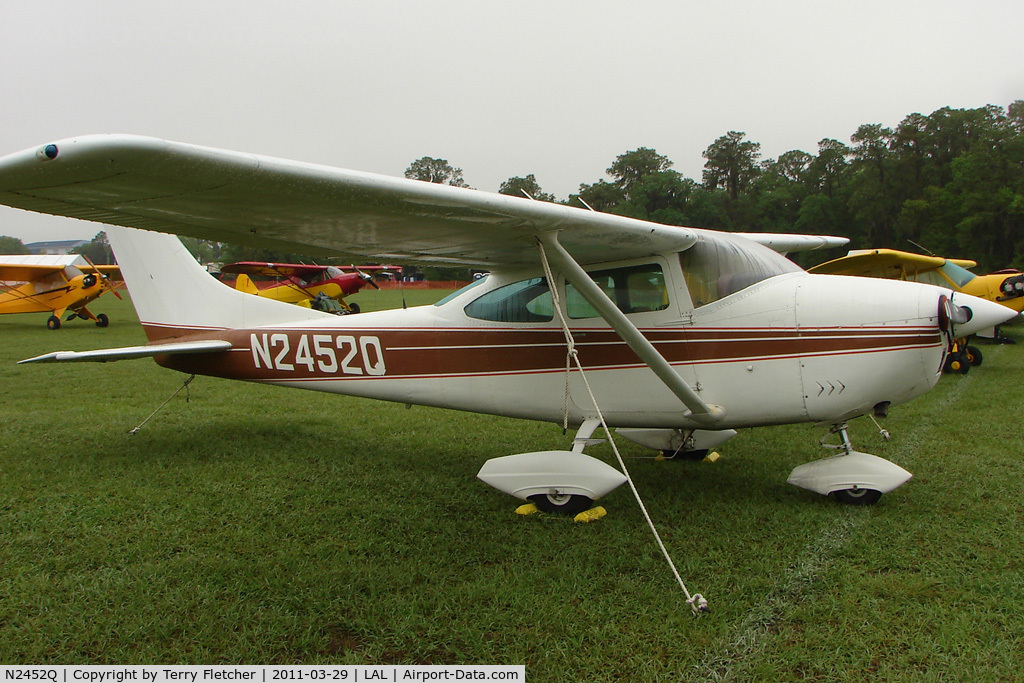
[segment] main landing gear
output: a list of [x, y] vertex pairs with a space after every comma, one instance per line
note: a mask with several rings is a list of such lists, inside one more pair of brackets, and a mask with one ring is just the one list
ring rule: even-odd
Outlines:
[[[899, 487], [911, 478], [912, 474], [900, 467], [882, 458], [854, 450], [849, 437], [847, 423], [840, 423], [832, 427], [822, 442], [823, 446], [842, 451], [837, 455], [796, 467], [789, 476], [788, 483], [831, 497], [840, 502], [853, 505], [871, 505], [877, 502], [882, 495]], [[840, 444], [828, 444], [824, 441], [832, 434], [840, 434]], [[883, 429], [883, 436], [889, 437]]]
[[541, 511], [573, 515], [588, 510], [594, 502], [625, 482], [626, 478], [619, 470], [582, 452], [586, 446], [604, 440], [590, 438], [600, 423], [596, 420], [587, 420], [578, 431], [571, 451], [546, 451], [513, 455], [491, 459], [484, 463], [477, 476], [486, 483], [521, 500], [533, 502]]
[[[587, 421], [579, 428], [571, 451], [546, 451], [506, 456], [488, 460], [476, 476], [486, 483], [521, 500], [532, 502], [542, 511], [573, 515], [588, 510], [594, 502], [625, 482], [625, 476], [615, 468], [582, 452], [586, 446], [603, 441], [591, 437], [597, 426], [596, 421]], [[840, 451], [837, 455], [796, 467], [787, 479], [789, 483], [851, 505], [873, 505], [885, 494], [896, 489], [911, 478], [912, 474], [885, 459], [855, 450], [850, 440], [846, 422], [832, 426], [821, 445]], [[673, 430], [618, 430], [620, 434], [646, 446], [664, 451], [670, 440], [678, 441], [680, 434]], [[691, 434], [705, 445], [719, 443], [736, 434], [731, 429], [721, 433]], [[840, 444], [824, 443], [833, 434], [839, 434]], [[685, 438], [681, 443], [688, 448], [694, 446]]]
[[[109, 326], [109, 317], [105, 314], [101, 313], [93, 317], [87, 311], [83, 314], [84, 308], [79, 311], [74, 311], [69, 313], [66, 318], [66, 321], [71, 321], [77, 318], [83, 320], [93, 320], [98, 328], [104, 328]], [[55, 314], [47, 318], [47, 328], [50, 330], [56, 330], [61, 328], [61, 320], [59, 316]]]

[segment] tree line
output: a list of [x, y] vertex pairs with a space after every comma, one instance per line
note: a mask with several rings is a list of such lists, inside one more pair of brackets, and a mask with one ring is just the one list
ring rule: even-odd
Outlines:
[[[761, 159], [761, 144], [747, 139], [745, 132], [728, 131], [703, 151], [704, 169], [699, 182], [672, 169], [673, 161], [646, 146], [620, 154], [606, 171], [608, 178], [578, 185], [580, 190], [561, 201], [543, 190], [533, 174], [508, 178], [498, 189], [499, 193], [580, 206], [659, 223], [730, 231], [829, 234], [850, 237], [850, 248], [895, 248], [977, 260], [980, 272], [1024, 266], [1024, 100], [1017, 100], [1005, 108], [993, 105], [972, 109], [940, 108], [929, 115], [909, 114], [894, 129], [877, 124], [861, 124], [845, 143], [829, 137], [820, 141], [816, 153], [793, 149], [773, 159]], [[462, 170], [439, 158], [421, 157], [405, 169], [406, 178], [467, 188]], [[197, 241], [188, 246], [210, 260], [299, 260], [303, 257], [224, 245], [203, 245]], [[447, 279], [466, 275], [458, 269], [424, 269], [429, 276]], [[801, 259], [822, 257], [802, 254]]]
[[[775, 159], [761, 159], [761, 144], [747, 139], [745, 132], [731, 131], [715, 140], [703, 153], [705, 164], [700, 182], [672, 170], [673, 161], [646, 146], [620, 154], [606, 171], [608, 178], [581, 184], [578, 191], [559, 203], [583, 205], [601, 211], [667, 224], [744, 232], [791, 232], [847, 236], [853, 248], [895, 248], [977, 260], [981, 272], [1024, 265], [1024, 101], [1017, 100], [1005, 108], [993, 105], [972, 109], [942, 108], [928, 115], [910, 114], [894, 128], [864, 123], [850, 137], [850, 145], [830, 137], [820, 141], [815, 154], [800, 150], [787, 151]], [[424, 157], [406, 169], [406, 177], [466, 187], [462, 172], [443, 159]], [[546, 201], [559, 201], [542, 190], [533, 174], [504, 181], [498, 192]]]

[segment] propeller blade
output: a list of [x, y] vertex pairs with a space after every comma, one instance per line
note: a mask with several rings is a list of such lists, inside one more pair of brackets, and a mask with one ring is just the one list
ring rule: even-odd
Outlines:
[[103, 281], [108, 290], [112, 292], [120, 301], [122, 298], [118, 292], [111, 283], [110, 278], [96, 267], [96, 265], [91, 261], [87, 255], [81, 254], [83, 258], [95, 272]]
[[357, 267], [353, 263], [351, 266], [354, 271], [358, 274], [360, 278], [370, 285], [376, 289], [380, 289], [378, 285], [374, 282], [371, 275], [366, 273], [362, 271]]

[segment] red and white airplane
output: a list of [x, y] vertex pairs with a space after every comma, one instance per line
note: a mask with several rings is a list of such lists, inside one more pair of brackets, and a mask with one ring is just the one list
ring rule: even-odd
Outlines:
[[[221, 268], [221, 280], [224, 276], [237, 275], [234, 288], [255, 295], [337, 313], [357, 313], [361, 310], [357, 304], [345, 302], [345, 297], [356, 293], [368, 284], [379, 289], [370, 272], [392, 272], [395, 266], [344, 266], [257, 262], [246, 261], [229, 264]], [[338, 303], [328, 305], [328, 300]], [[254, 281], [254, 277], [263, 278]]]
[[[526, 199], [133, 136], [87, 136], [48, 144], [0, 158], [0, 204], [144, 230], [106, 229], [150, 344], [141, 347], [47, 354], [21, 362], [102, 361], [147, 357], [179, 371], [395, 401], [568, 424], [579, 428], [571, 449], [500, 457], [485, 463], [479, 477], [520, 498], [535, 500], [542, 509], [576, 512], [624, 482], [619, 471], [582, 453], [601, 421], [637, 442], [665, 451], [683, 452], [711, 448], [746, 427], [806, 422], [830, 424], [842, 436], [838, 455], [795, 468], [790, 482], [853, 504], [872, 503], [911, 477], [894, 463], [855, 450], [847, 437], [846, 421], [867, 414], [880, 415], [936, 386], [951, 340], [1008, 320], [1015, 312], [993, 302], [918, 283], [808, 274], [775, 251], [840, 245], [845, 239], [808, 236], [741, 235], [674, 227]], [[491, 274], [432, 306], [340, 317], [238, 292], [216, 281], [198, 265], [176, 238], [163, 232], [327, 256], [344, 253], [397, 262], [438, 262], [481, 267]], [[584, 372], [568, 366], [574, 356]]]

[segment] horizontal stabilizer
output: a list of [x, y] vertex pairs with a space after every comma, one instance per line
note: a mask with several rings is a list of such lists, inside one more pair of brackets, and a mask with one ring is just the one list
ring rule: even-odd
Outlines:
[[206, 340], [139, 346], [125, 347], [87, 351], [58, 351], [19, 361], [18, 364], [38, 362], [105, 362], [134, 359], [162, 355], [195, 354], [228, 351], [233, 346], [230, 342], [222, 340]]

